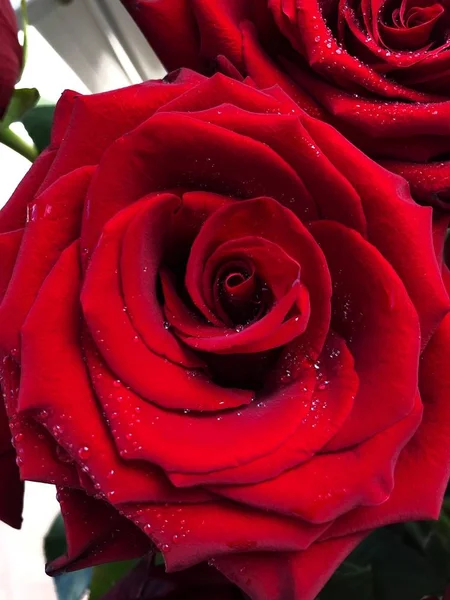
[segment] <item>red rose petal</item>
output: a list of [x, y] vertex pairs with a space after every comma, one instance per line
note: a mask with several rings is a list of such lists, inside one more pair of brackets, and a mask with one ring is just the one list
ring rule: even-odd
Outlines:
[[58, 496], [64, 523], [68, 549], [67, 554], [58, 558], [47, 565], [46, 569], [48, 574], [55, 575], [62, 572], [71, 571], [109, 562], [120, 561], [139, 557], [151, 550], [151, 545], [148, 539], [140, 530], [105, 502], [93, 499], [83, 492], [59, 487]]
[[425, 350], [420, 364], [420, 387], [424, 410], [422, 424], [413, 438], [401, 453], [394, 475], [394, 489], [388, 501], [377, 507], [357, 509], [341, 517], [330, 530], [329, 536], [338, 536], [372, 527], [378, 527], [400, 521], [437, 519], [440, 511], [443, 496], [449, 475], [450, 455], [449, 440], [450, 405], [448, 401], [449, 376], [447, 350], [450, 339], [450, 316], [447, 316]]
[[[99, 356], [86, 347], [88, 363], [93, 373], [102, 375], [93, 379], [95, 391], [110, 421], [114, 423], [113, 438], [123, 457], [130, 459], [144, 460], [162, 466], [166, 471], [203, 473], [245, 464], [272, 452], [294, 433], [305, 416], [309, 413], [311, 390], [306, 380], [303, 387], [298, 383], [281, 386], [273, 391], [262, 391], [255, 402], [237, 409], [229, 410], [215, 413], [165, 410], [144, 400], [122, 385], [101, 362]], [[151, 432], [151, 444], [149, 444], [149, 425]], [[119, 415], [117, 419], [112, 419], [113, 414]]]
[[329, 445], [329, 449], [336, 450], [348, 446], [352, 446], [385, 429], [410, 413], [414, 405], [417, 387], [417, 367], [420, 349], [420, 335], [417, 314], [400, 279], [376, 249], [355, 232], [336, 223], [324, 221], [313, 225], [312, 231], [326, 256], [334, 285], [332, 315], [333, 328], [346, 339], [355, 360], [355, 368], [360, 380], [360, 385], [353, 410], [349, 418]]
[[121, 505], [121, 509], [125, 515], [142, 528], [151, 538], [162, 552], [169, 572], [186, 568], [213, 557], [241, 552], [281, 552], [304, 549], [317, 539], [326, 529], [328, 525], [313, 525], [282, 516], [272, 515], [223, 500], [216, 502], [203, 504], [200, 511], [198, 506], [183, 505], [177, 506]]
[[79, 295], [80, 291], [79, 252], [78, 244], [74, 243], [63, 254], [47, 278], [22, 330], [22, 370], [19, 401], [19, 410], [25, 414], [29, 411], [37, 411], [45, 427], [55, 436], [55, 428], [59, 443], [76, 463], [82, 467], [110, 502], [146, 501], [163, 502], [198, 502], [208, 497], [208, 493], [196, 490], [180, 491], [171, 486], [162, 473], [150, 465], [125, 463], [116, 451], [106, 424], [93, 393], [80, 347], [80, 318]]
[[[449, 298], [444, 288], [438, 266], [434, 255], [431, 222], [431, 209], [416, 205], [412, 200], [404, 180], [380, 167], [351, 145], [346, 146], [345, 156], [339, 149], [342, 142], [342, 136], [330, 126], [309, 119], [308, 127], [314, 138], [337, 168], [348, 178], [360, 195], [368, 225], [368, 238], [394, 268], [400, 277], [416, 307], [421, 323], [422, 344], [425, 345], [434, 331], [450, 308]], [[418, 272], [427, 273], [427, 285], [425, 290]]]
[[[165, 408], [171, 408], [199, 410], [218, 410], [218, 394], [225, 403], [224, 407], [240, 406], [250, 401], [253, 395], [248, 391], [218, 388], [201, 370], [192, 375], [192, 371], [172, 362], [149, 349], [138, 335], [126, 310], [126, 298], [123, 297], [120, 282], [120, 252], [123, 233], [131, 218], [146, 209], [148, 204], [135, 204], [119, 214], [105, 228], [101, 240], [94, 253], [87, 272], [81, 296], [84, 316], [89, 326], [92, 335], [105, 360], [117, 378], [122, 380], [146, 399]], [[173, 196], [163, 196], [154, 199], [155, 207], [161, 206], [168, 219], [180, 200]], [[169, 336], [173, 333], [164, 330], [164, 321], [160, 320], [161, 336]], [[187, 355], [182, 361], [192, 365], [192, 359]], [[148, 200], [151, 209], [153, 201]], [[155, 376], [149, 377], [149, 372]]]
[[21, 327], [42, 283], [62, 251], [79, 236], [81, 215], [87, 188], [91, 180], [93, 169], [88, 166], [70, 173], [45, 190], [28, 208], [29, 220], [25, 229], [11, 280], [0, 307], [0, 343], [7, 352], [19, 348]]
[[[158, 113], [128, 135], [114, 142], [103, 156], [88, 195], [87, 206], [89, 218], [85, 220], [81, 246], [90, 249], [94, 247], [105, 223], [121, 209], [150, 193], [159, 190], [171, 190], [182, 188], [206, 190], [238, 198], [249, 198], [266, 195], [280, 201], [304, 196], [304, 185], [293, 169], [269, 147], [248, 137], [237, 134], [222, 127], [211, 125], [195, 119], [194, 114]], [[136, 158], [132, 161], [128, 160], [130, 154]]]
[[300, 598], [304, 600], [313, 600], [335, 570], [351, 551], [367, 536], [368, 532], [310, 545], [309, 549], [294, 553], [255, 553], [225, 556], [214, 559], [214, 565], [231, 581], [237, 585], [254, 600], [296, 600]]

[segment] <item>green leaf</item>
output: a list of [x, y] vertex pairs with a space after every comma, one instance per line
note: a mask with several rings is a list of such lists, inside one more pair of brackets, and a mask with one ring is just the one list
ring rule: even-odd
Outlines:
[[450, 556], [447, 552], [438, 532], [438, 524], [422, 523], [409, 523], [382, 528], [374, 532], [361, 543], [335, 573], [320, 595], [320, 600], [420, 600], [425, 596], [442, 595], [449, 577]]
[[165, 563], [163, 554], [161, 552], [157, 552], [154, 558], [154, 565], [157, 566], [164, 565]]
[[118, 562], [101, 565], [93, 568], [92, 580], [91, 582], [89, 600], [98, 600], [127, 573], [137, 564], [137, 560], [130, 560], [128, 561]]
[[0, 123], [0, 131], [6, 129], [14, 122], [21, 121], [25, 113], [34, 106], [35, 106], [39, 99], [39, 92], [34, 88], [23, 88], [19, 89], [15, 89], [5, 115]]
[[345, 568], [346, 572], [340, 571], [331, 579], [320, 595], [320, 600], [376, 600], [374, 589], [374, 584], [372, 568], [370, 566], [360, 567], [353, 565], [352, 569]]
[[22, 122], [33, 141], [39, 152], [41, 152], [50, 144], [51, 131], [55, 107], [54, 105], [46, 105], [42, 104], [35, 107], [28, 111], [24, 116]]
[[64, 525], [61, 513], [54, 520], [44, 539], [44, 553], [47, 561], [51, 561], [66, 553], [67, 546], [66, 541]]

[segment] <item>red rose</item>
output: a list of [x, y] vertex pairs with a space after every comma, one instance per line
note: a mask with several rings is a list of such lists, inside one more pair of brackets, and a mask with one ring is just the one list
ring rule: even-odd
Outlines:
[[[51, 147], [41, 155], [0, 216], [4, 297], [0, 305], [0, 345], [3, 355], [3, 387], [22, 478], [56, 484], [69, 538], [69, 554], [50, 566], [51, 571], [144, 554], [152, 541], [161, 550], [171, 572], [208, 561], [254, 600], [312, 599], [338, 564], [371, 529], [393, 521], [436, 517], [449, 473], [450, 406], [448, 402], [450, 332], [449, 301], [433, 245], [430, 210], [411, 201], [405, 181], [369, 160], [330, 126], [305, 114], [278, 87], [262, 91], [217, 74], [211, 80], [184, 70], [169, 82], [152, 82], [108, 93], [84, 97], [66, 93], [57, 108]], [[434, 241], [441, 260], [443, 226], [436, 222]]]
[[364, 151], [393, 171], [408, 178], [417, 201], [448, 206], [450, 199], [450, 87], [448, 74], [450, 67], [450, 42], [448, 34], [450, 21], [450, 4], [442, 0], [401, 0], [373, 3], [362, 0], [215, 0], [123, 0], [168, 69], [186, 66], [209, 72], [213, 61], [219, 60], [214, 67], [231, 73], [237, 69], [244, 75], [248, 75], [261, 87], [278, 84], [311, 114], [330, 122]]
[[14, 11], [9, 0], [0, 0], [0, 120], [9, 103], [14, 86], [19, 76], [22, 62], [22, 49], [18, 41], [17, 34], [17, 24]]

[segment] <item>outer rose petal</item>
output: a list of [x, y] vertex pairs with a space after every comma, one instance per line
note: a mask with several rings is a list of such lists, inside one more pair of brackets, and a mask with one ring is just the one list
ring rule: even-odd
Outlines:
[[[78, 244], [75, 243], [66, 250], [47, 278], [22, 330], [22, 370], [19, 403], [19, 411], [33, 414], [57, 440], [74, 462], [86, 471], [97, 485], [96, 491], [101, 491], [110, 502], [146, 501], [165, 502], [200, 502], [210, 496], [200, 490], [179, 491], [170, 485], [162, 473], [147, 465], [125, 463], [114, 448], [102, 414], [94, 397], [79, 344], [80, 336], [80, 309], [79, 304], [80, 282]], [[61, 476], [57, 483], [64, 486], [66, 482]], [[41, 336], [44, 329], [47, 336]]]
[[134, 600], [139, 597], [149, 600], [156, 597], [163, 600], [243, 600], [243, 595], [237, 587], [232, 585], [229, 581], [214, 568], [203, 564], [187, 570], [175, 573], [166, 573], [163, 565], [155, 566], [153, 562], [153, 558], [151, 555], [139, 562], [137, 566], [123, 578], [104, 596], [102, 600]]
[[308, 548], [314, 542], [327, 530], [329, 524], [314, 524], [255, 509], [224, 500], [219, 499], [200, 506], [180, 504], [176, 507], [168, 505], [123, 505], [119, 507], [123, 513], [151, 537], [163, 554], [169, 572], [183, 569], [215, 557], [243, 552], [283, 552]]
[[151, 544], [146, 536], [140, 530], [108, 504], [90, 497], [81, 491], [76, 491], [64, 488], [58, 488], [58, 497], [64, 522], [68, 549], [66, 555], [58, 558], [47, 565], [47, 574], [55, 575], [62, 571], [76, 570], [102, 563], [125, 560], [142, 556], [151, 549]]
[[424, 408], [423, 421], [417, 432], [401, 454], [394, 475], [395, 487], [388, 501], [377, 507], [357, 509], [337, 520], [326, 535], [339, 536], [400, 521], [436, 519], [439, 514], [443, 496], [450, 472], [450, 448], [448, 442], [450, 434], [450, 404], [448, 400], [448, 391], [450, 387], [450, 372], [448, 368], [448, 350], [450, 342], [450, 315], [448, 315], [428, 345], [421, 360], [420, 371], [420, 387]]
[[220, 557], [213, 561], [215, 566], [231, 581], [237, 585], [254, 600], [309, 600], [313, 600], [335, 570], [346, 557], [370, 532], [364, 532], [359, 534], [346, 536], [335, 540], [314, 544], [304, 551], [294, 553], [260, 554], [253, 553]]
[[355, 359], [355, 369], [360, 379], [360, 384], [353, 411], [329, 446], [329, 451], [355, 445], [406, 417], [412, 410], [415, 402], [417, 386], [417, 366], [420, 353], [420, 334], [417, 314], [402, 282], [390, 265], [373, 246], [352, 230], [330, 221], [322, 221], [313, 224], [311, 229], [327, 259], [334, 287], [332, 302], [332, 327], [345, 338]]
[[[368, 239], [381, 253], [398, 273], [416, 307], [421, 323], [422, 346], [426, 344], [432, 334], [450, 308], [450, 301], [445, 289], [437, 262], [434, 254], [431, 223], [432, 215], [431, 209], [416, 205], [412, 200], [405, 180], [383, 169], [350, 144], [346, 145], [345, 156], [341, 150], [342, 136], [330, 126], [317, 120], [308, 119], [307, 128], [313, 137], [340, 172], [345, 175], [359, 193], [368, 225]], [[427, 273], [428, 284], [426, 291], [416, 270], [419, 264], [422, 273]]]
[[0, 119], [2, 118], [5, 110], [9, 103], [14, 86], [19, 77], [22, 61], [22, 48], [19, 43], [17, 35], [17, 24], [15, 14], [11, 4], [10, 0], [0, 0], [0, 105]]
[[29, 221], [26, 225], [12, 276], [8, 288], [0, 306], [0, 344], [6, 352], [18, 348], [20, 343], [20, 329], [43, 281], [62, 251], [80, 235], [81, 218], [86, 192], [92, 176], [93, 168], [85, 167], [70, 172], [40, 194], [33, 203], [28, 206]]
[[[144, 2], [132, 0], [122, 0], [123, 4], [129, 11], [146, 36], [153, 40], [154, 48], [169, 71], [182, 66], [198, 70], [204, 66], [199, 56], [200, 43], [195, 30], [195, 21], [186, 0], [157, 0], [157, 2]], [[175, 43], [167, 44], [167, 36], [170, 29], [170, 36]], [[183, 57], [181, 64], [179, 59]]]
[[[198, 120], [191, 114], [160, 112], [110, 146], [103, 156], [87, 197], [87, 210], [90, 218], [85, 219], [81, 245], [91, 250], [95, 245], [106, 222], [120, 210], [150, 193], [159, 190], [171, 191], [175, 188], [202, 189], [229, 195], [235, 198], [249, 198], [264, 195], [284, 203], [293, 198], [304, 198], [304, 184], [293, 168], [271, 148], [260, 142], [221, 127]], [[131, 162], [127, 159], [131, 155], [137, 158]]]
[[[11, 435], [4, 406], [0, 406], [0, 479], [1, 483], [0, 498], [0, 520], [16, 528], [20, 528], [23, 502], [23, 485], [20, 480], [14, 449], [11, 445]], [[2, 382], [3, 391], [5, 392], [5, 383]]]

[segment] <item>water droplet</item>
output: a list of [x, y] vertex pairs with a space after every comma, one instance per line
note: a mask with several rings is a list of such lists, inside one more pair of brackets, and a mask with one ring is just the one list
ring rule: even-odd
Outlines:
[[120, 387], [121, 387], [122, 384], [121, 381], [117, 379], [113, 382], [113, 386], [117, 388]]
[[53, 426], [52, 431], [55, 437], [56, 436], [60, 436], [63, 432], [64, 430], [62, 426], [57, 424]]
[[84, 446], [80, 448], [79, 447], [78, 454], [79, 458], [83, 460], [88, 458], [90, 454], [90, 450], [88, 446]]
[[23, 433], [19, 433], [14, 436], [14, 440], [15, 442], [19, 442], [23, 440], [24, 439], [24, 435]]
[[146, 523], [144, 526], [144, 530], [147, 534], [151, 532], [152, 531], [152, 527], [150, 523]]
[[169, 330], [171, 325], [170, 324], [168, 321], [164, 321], [163, 324], [163, 326], [165, 330]]
[[330, 383], [329, 380], [324, 380], [319, 383], [318, 388], [320, 391], [324, 391]]

